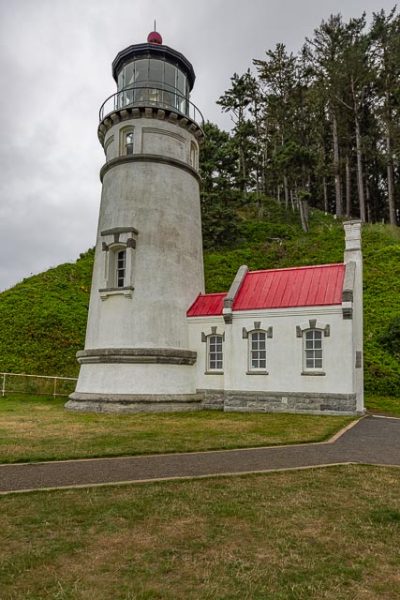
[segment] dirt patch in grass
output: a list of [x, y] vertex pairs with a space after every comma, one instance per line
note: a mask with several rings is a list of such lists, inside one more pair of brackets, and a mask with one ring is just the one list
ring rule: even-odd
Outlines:
[[0, 399], [0, 462], [17, 462], [74, 458], [196, 451], [312, 442], [321, 441], [328, 438], [351, 421], [351, 417], [338, 417], [280, 414], [245, 414], [208, 411], [190, 413], [117, 415], [71, 413], [64, 410], [62, 399], [11, 397]]
[[400, 598], [400, 552], [398, 542], [400, 534], [400, 479], [398, 470], [372, 467], [348, 466], [295, 472], [178, 482], [168, 482], [131, 486], [5, 496], [0, 499], [3, 526], [2, 533], [0, 583], [3, 600], [67, 598], [75, 600], [110, 599], [253, 599], [359, 600]]

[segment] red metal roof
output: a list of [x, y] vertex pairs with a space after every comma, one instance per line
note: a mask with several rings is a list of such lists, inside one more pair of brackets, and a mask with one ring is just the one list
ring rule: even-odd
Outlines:
[[223, 308], [223, 301], [227, 294], [224, 292], [222, 293], [204, 294], [200, 294], [196, 299], [187, 312], [187, 316], [191, 317], [198, 316], [204, 316], [221, 315]]
[[345, 268], [343, 264], [302, 267], [283, 269], [248, 272], [236, 297], [233, 304], [233, 311], [257, 309], [317, 306], [341, 304], [343, 283]]
[[[345, 264], [324, 265], [248, 272], [245, 277], [233, 303], [232, 311], [237, 311], [331, 305], [341, 304], [343, 283], [345, 268]], [[217, 294], [200, 294], [187, 312], [187, 316], [203, 316], [222, 315], [223, 303], [226, 293]]]

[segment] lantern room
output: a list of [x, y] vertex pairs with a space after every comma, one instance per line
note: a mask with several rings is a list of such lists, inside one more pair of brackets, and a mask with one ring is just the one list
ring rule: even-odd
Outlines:
[[119, 53], [113, 62], [112, 67], [113, 76], [118, 86], [116, 105], [117, 109], [138, 105], [156, 105], [163, 108], [176, 110], [184, 115], [189, 115], [189, 95], [194, 83], [195, 77], [192, 65], [182, 54], [171, 48], [162, 44], [162, 38], [156, 31], [148, 35], [148, 43], [131, 45]]

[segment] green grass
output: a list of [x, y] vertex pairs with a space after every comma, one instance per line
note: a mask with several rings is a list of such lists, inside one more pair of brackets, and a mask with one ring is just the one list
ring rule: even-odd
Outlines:
[[84, 414], [65, 411], [63, 407], [65, 400], [40, 397], [11, 396], [0, 399], [0, 462], [22, 462], [90, 457], [197, 451], [321, 441], [328, 438], [351, 421], [352, 417], [338, 417], [280, 414], [246, 414], [206, 411], [186, 413], [118, 415], [108, 414]]
[[366, 409], [372, 412], [400, 417], [400, 397], [385, 396], [371, 395], [366, 395], [365, 401]]
[[0, 587], [2, 600], [182, 600], [377, 600], [393, 600], [400, 597], [400, 556], [398, 543], [400, 532], [400, 479], [398, 469], [350, 466], [272, 474], [109, 487], [1, 496], [2, 540], [0, 547]]
[[[76, 351], [83, 348], [89, 298], [94, 251], [89, 251], [72, 264], [65, 264], [24, 280], [13, 288], [0, 294], [0, 371], [66, 376], [76, 376], [79, 370], [75, 357]], [[278, 205], [271, 200], [265, 200], [261, 219], [256, 209], [245, 205], [237, 210], [240, 220], [237, 239], [230, 247], [212, 249], [205, 252], [206, 291], [213, 292], [228, 290], [239, 266], [246, 263], [250, 269], [261, 269], [337, 262], [343, 260], [344, 237], [342, 224], [319, 211], [311, 211], [309, 234], [302, 232], [297, 214]], [[365, 377], [366, 389], [369, 394], [400, 397], [400, 344], [398, 323], [400, 318], [400, 229], [376, 224], [363, 226], [365, 330]], [[388, 346], [387, 339], [391, 331], [392, 338]]]

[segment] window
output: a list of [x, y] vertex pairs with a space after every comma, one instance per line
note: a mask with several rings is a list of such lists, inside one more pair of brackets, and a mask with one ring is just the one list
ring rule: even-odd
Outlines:
[[134, 129], [132, 126], [120, 128], [119, 137], [119, 155], [132, 155], [134, 152]]
[[249, 334], [249, 371], [260, 370], [266, 370], [266, 331], [255, 331]]
[[306, 370], [313, 369], [322, 369], [323, 364], [322, 359], [322, 330], [318, 329], [311, 329], [304, 332], [304, 366]]
[[116, 287], [119, 288], [124, 287], [125, 283], [126, 265], [126, 250], [119, 250], [116, 254]]
[[192, 142], [191, 141], [190, 152], [190, 165], [194, 168], [198, 167], [197, 166], [197, 153], [195, 144]]
[[207, 359], [207, 370], [211, 371], [215, 370], [222, 371], [223, 367], [223, 351], [222, 347], [223, 341], [223, 335], [213, 335], [208, 336]]
[[125, 141], [125, 146], [126, 154], [129, 155], [133, 154], [133, 132], [130, 132], [126, 134]]
[[101, 244], [103, 255], [104, 276], [101, 287], [99, 289], [101, 299], [105, 300], [111, 296], [118, 295], [122, 295], [131, 298], [134, 287], [134, 271], [135, 251], [138, 232], [134, 227], [116, 227], [101, 232], [102, 239]]

